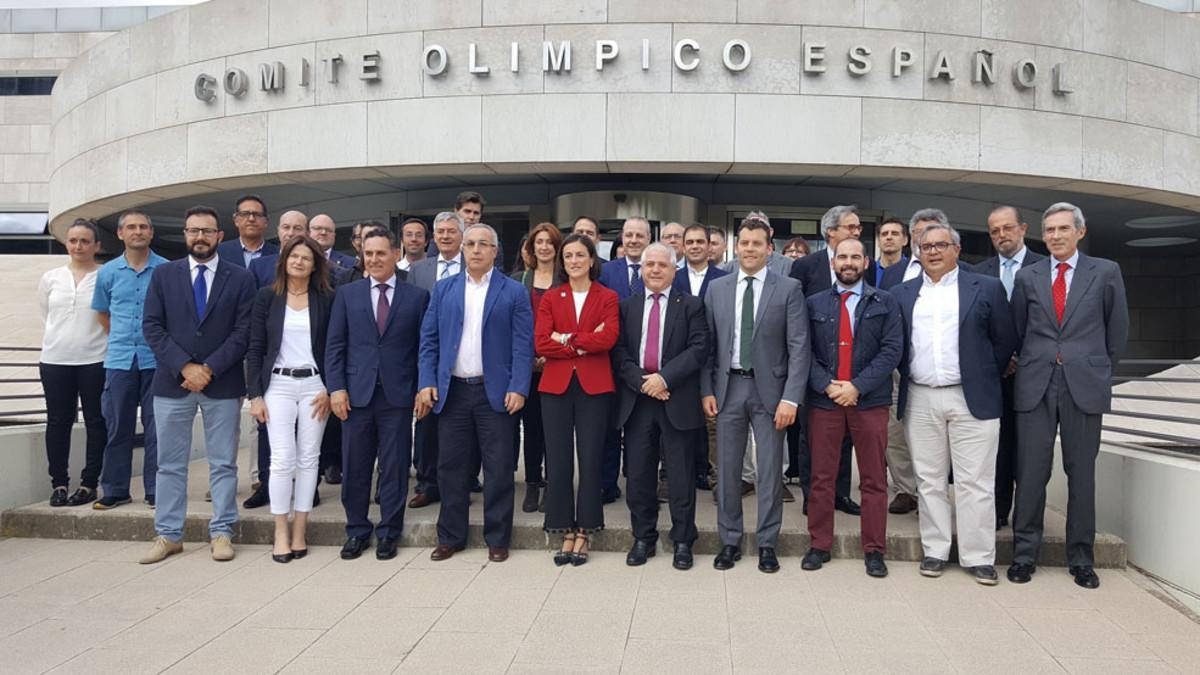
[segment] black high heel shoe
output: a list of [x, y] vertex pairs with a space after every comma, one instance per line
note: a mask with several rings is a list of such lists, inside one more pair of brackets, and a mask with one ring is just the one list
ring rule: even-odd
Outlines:
[[[587, 563], [589, 555], [588, 550], [571, 552], [571, 561], [572, 566], [580, 566]], [[584, 547], [588, 547], [590, 543], [589, 536], [582, 534], [576, 534], [576, 542], [582, 540]]]
[[302, 549], [296, 549], [291, 551], [291, 557], [297, 560], [305, 557], [308, 552], [308, 548]]
[[571, 546], [569, 550], [560, 550], [555, 553], [554, 558], [554, 562], [556, 566], [564, 566], [570, 563], [572, 563], [574, 558], [573, 545], [575, 538], [574, 534], [564, 536], [563, 542], [564, 546], [569, 542], [571, 542]]
[[291, 561], [294, 556], [293, 552], [289, 551], [288, 553], [282, 554], [272, 554], [272, 560], [277, 563], [287, 563]]

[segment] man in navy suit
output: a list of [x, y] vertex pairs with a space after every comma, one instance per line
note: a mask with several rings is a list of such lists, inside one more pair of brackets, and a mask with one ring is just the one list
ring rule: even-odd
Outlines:
[[248, 269], [252, 261], [264, 256], [278, 254], [279, 246], [264, 239], [269, 217], [265, 204], [258, 195], [248, 194], [237, 199], [233, 216], [234, 224], [239, 237], [226, 241], [222, 241], [217, 248], [217, 255], [230, 263]]
[[[428, 292], [396, 278], [396, 266], [402, 254], [392, 231], [376, 228], [363, 234], [362, 250], [368, 277], [339, 287], [332, 309], [326, 348], [326, 380], [333, 413], [344, 422], [344, 438], [342, 500], [347, 516], [347, 539], [341, 550], [342, 559], [357, 559], [369, 545], [373, 531], [377, 539], [376, 558], [383, 560], [394, 558], [402, 529], [411, 452], [411, 430], [417, 382], [417, 361], [421, 320], [429, 300]], [[374, 527], [368, 515], [376, 458], [379, 466], [380, 523]]]
[[512, 532], [514, 483], [514, 417], [524, 405], [531, 381], [533, 358], [533, 319], [528, 292], [521, 283], [495, 270], [498, 236], [492, 227], [479, 223], [466, 229], [463, 246], [467, 271], [437, 283], [421, 327], [418, 410], [435, 410], [439, 429], [438, 480], [441, 504], [437, 527], [438, 543], [431, 555], [432, 561], [446, 560], [467, 546], [470, 481], [475, 475], [470, 450], [477, 447], [483, 468], [484, 536], [492, 563], [506, 561]]
[[249, 274], [241, 267], [220, 259], [216, 249], [222, 237], [216, 211], [199, 205], [186, 211], [184, 233], [189, 257], [162, 265], [153, 274], [147, 292], [142, 331], [157, 360], [153, 386], [158, 452], [156, 528], [157, 537], [141, 563], [156, 563], [181, 550], [187, 507], [187, 478], [194, 419], [198, 407], [203, 414], [213, 513], [209, 526], [213, 560], [228, 561], [235, 557], [231, 539], [238, 516], [236, 503], [238, 434], [241, 399], [246, 393], [243, 359], [249, 343], [250, 317], [255, 289]]
[[[1005, 205], [994, 208], [987, 219], [989, 235], [998, 255], [983, 261], [974, 267], [975, 273], [999, 278], [1004, 286], [1007, 297], [1011, 300], [1016, 274], [1022, 268], [1033, 265], [1046, 257], [1029, 250], [1024, 241], [1029, 226], [1015, 207]], [[1000, 436], [997, 457], [995, 498], [998, 529], [1006, 525], [1013, 505], [1016, 471], [1017, 435], [1016, 414], [1014, 408], [1013, 389], [1016, 360], [1015, 355], [1002, 380], [1004, 407], [1000, 425]]]
[[[919, 573], [930, 578], [940, 576], [949, 557], [956, 524], [959, 565], [968, 569], [978, 583], [995, 586], [995, 466], [1002, 408], [1001, 378], [1018, 343], [1011, 310], [1000, 281], [957, 268], [961, 237], [951, 226], [933, 222], [915, 242], [923, 262], [923, 275], [891, 289], [905, 319], [906, 353], [900, 365], [901, 374], [898, 413], [904, 422], [917, 482], [920, 530], [924, 554]], [[954, 502], [948, 497], [948, 476], [954, 471]]]
[[313, 239], [320, 245], [328, 260], [332, 263], [334, 272], [352, 269], [356, 263], [356, 258], [340, 253], [333, 248], [336, 242], [336, 225], [332, 218], [326, 214], [318, 214], [312, 218], [309, 224], [309, 232]]

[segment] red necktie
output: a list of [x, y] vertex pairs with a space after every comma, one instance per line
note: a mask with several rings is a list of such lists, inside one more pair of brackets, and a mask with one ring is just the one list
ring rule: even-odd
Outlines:
[[656, 373], [659, 369], [659, 355], [660, 315], [660, 302], [661, 293], [652, 293], [653, 304], [649, 312], [643, 368], [649, 373]]
[[388, 284], [376, 284], [379, 294], [376, 311], [376, 317], [378, 332], [382, 336], [386, 329], [389, 315], [390, 305], [387, 296], [387, 292], [390, 287]]
[[852, 291], [843, 291], [841, 295], [841, 314], [839, 324], [838, 379], [842, 381], [848, 381], [852, 379], [852, 349], [853, 343], [852, 320], [848, 310], [847, 301], [852, 296]]
[[1066, 262], [1059, 262], [1057, 266], [1058, 274], [1052, 285], [1052, 293], [1057, 319], [1061, 327], [1065, 309], [1067, 290], [1065, 276], [1071, 266]]

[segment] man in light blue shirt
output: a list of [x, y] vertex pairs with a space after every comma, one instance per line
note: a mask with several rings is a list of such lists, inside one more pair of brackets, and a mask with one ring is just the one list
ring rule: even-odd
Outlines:
[[145, 490], [145, 503], [154, 508], [157, 464], [157, 446], [151, 386], [156, 366], [155, 358], [142, 333], [143, 312], [147, 289], [154, 269], [167, 261], [150, 249], [154, 229], [149, 216], [137, 211], [127, 211], [119, 216], [117, 234], [125, 246], [125, 253], [105, 264], [98, 273], [92, 306], [109, 335], [107, 356], [105, 361], [106, 381], [102, 402], [108, 432], [100, 483], [102, 498], [92, 504], [95, 510], [108, 510], [130, 502], [133, 442], [139, 404], [144, 434], [143, 482]]

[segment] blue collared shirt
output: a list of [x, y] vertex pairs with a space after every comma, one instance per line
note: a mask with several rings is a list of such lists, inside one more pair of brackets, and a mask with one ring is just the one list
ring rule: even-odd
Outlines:
[[[875, 286], [879, 287], [882, 282], [883, 275], [886, 269], [890, 268], [891, 266], [884, 267], [876, 262], [875, 277], [876, 275]], [[909, 262], [906, 256], [902, 256], [894, 265], [905, 265]]]
[[139, 272], [129, 266], [124, 255], [109, 261], [98, 272], [91, 308], [96, 311], [108, 313], [110, 317], [110, 329], [107, 355], [103, 365], [110, 369], [128, 370], [132, 368], [135, 356], [139, 370], [154, 369], [157, 364], [154, 355], [144, 338], [142, 326], [146, 295], [153, 270], [168, 261], [151, 250], [145, 267]]
[[840, 295], [847, 291], [851, 294], [846, 301], [847, 310], [851, 318], [851, 330], [853, 335], [856, 329], [856, 309], [863, 293], [863, 281], [860, 279], [854, 286], [847, 288], [842, 286], [841, 282], [835, 283], [835, 291]]

